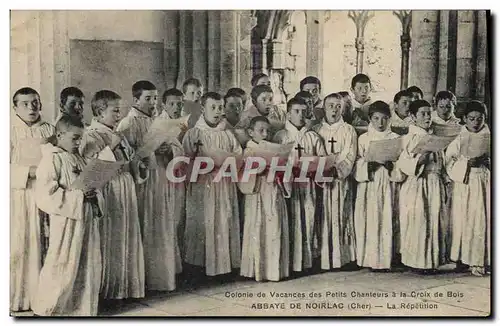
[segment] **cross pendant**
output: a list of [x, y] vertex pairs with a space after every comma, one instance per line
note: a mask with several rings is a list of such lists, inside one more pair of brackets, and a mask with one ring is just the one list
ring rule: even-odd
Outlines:
[[302, 147], [299, 143], [295, 149], [298, 151], [298, 155], [299, 159], [301, 158], [302, 154], [302, 150], [306, 149], [303, 147]]
[[83, 171], [77, 166], [75, 166], [72, 171], [74, 173], [77, 175], [81, 175], [79, 174]]
[[334, 153], [334, 143], [338, 142], [337, 141], [336, 142], [332, 136], [331, 139], [328, 141], [331, 145], [330, 149], [331, 148], [330, 152], [333, 153]]

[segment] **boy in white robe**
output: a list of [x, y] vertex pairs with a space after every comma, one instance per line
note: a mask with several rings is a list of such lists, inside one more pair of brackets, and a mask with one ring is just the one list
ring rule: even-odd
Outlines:
[[108, 90], [97, 91], [92, 100], [91, 105], [94, 117], [89, 127], [85, 130], [80, 147], [80, 152], [83, 157], [127, 162], [120, 173], [111, 180], [102, 190], [106, 205], [106, 218], [101, 220], [100, 229], [103, 266], [103, 282], [101, 292], [101, 298], [108, 299], [140, 298], [145, 296], [145, 279], [143, 246], [140, 228], [135, 181], [144, 182], [143, 178], [147, 177], [147, 171], [140, 171], [139, 161], [131, 161], [134, 154], [133, 150], [125, 138], [115, 132], [116, 127], [121, 118], [119, 102], [121, 98], [118, 94]]
[[182, 89], [184, 96], [184, 104], [181, 115], [184, 116], [188, 116], [189, 114], [188, 125], [189, 129], [193, 128], [199, 118], [202, 114], [202, 109], [200, 103], [201, 97], [203, 94], [203, 86], [199, 80], [195, 78], [188, 78], [183, 84]]
[[371, 80], [367, 75], [363, 74], [357, 74], [352, 78], [351, 82], [352, 102], [353, 109], [352, 126], [368, 126], [370, 121], [368, 115], [368, 111], [369, 107], [372, 102], [370, 95], [372, 89]]
[[[246, 130], [252, 118], [258, 116], [264, 116], [269, 120], [271, 125], [270, 134], [270, 139], [273, 138], [277, 131], [283, 129], [286, 121], [286, 113], [273, 104], [273, 92], [270, 86], [262, 85], [257, 85], [251, 90], [252, 105], [247, 110], [243, 111], [239, 122], [235, 128], [238, 129]], [[248, 136], [244, 141], [245, 145], [249, 139]]]
[[[315, 259], [319, 257], [319, 243], [321, 220], [323, 212], [321, 206], [321, 195], [317, 193], [317, 186], [313, 177], [307, 177], [307, 182], [294, 182], [291, 184], [290, 195], [288, 202], [289, 208], [291, 255], [292, 270], [295, 272], [305, 272], [313, 267]], [[302, 99], [292, 98], [287, 104], [287, 121], [284, 129], [277, 132], [274, 138], [274, 142], [281, 144], [294, 143], [290, 158], [296, 163], [302, 155], [313, 156], [326, 156], [323, 140], [316, 132], [305, 127], [305, 113], [307, 109], [307, 105]]]
[[434, 109], [435, 109], [432, 113], [432, 119], [433, 123], [437, 124], [446, 125], [456, 125], [460, 124], [460, 119], [456, 117], [454, 113], [456, 105], [456, 96], [452, 92], [448, 91], [441, 91], [436, 94], [434, 101]]
[[50, 235], [48, 253], [43, 267], [40, 273], [38, 287], [32, 304], [35, 315], [44, 316], [96, 316], [97, 312], [102, 269], [101, 260], [99, 225], [99, 220], [106, 211], [101, 193], [93, 189], [72, 189], [72, 185], [86, 166], [86, 160], [79, 155], [78, 151], [84, 126], [81, 122], [66, 116], [60, 119], [56, 125], [57, 144], [52, 148], [52, 153], [44, 155], [37, 170], [36, 199], [39, 207], [50, 215]]
[[[160, 148], [143, 160], [149, 170], [149, 176], [143, 184], [136, 183], [136, 189], [144, 252], [145, 264], [146, 290], [171, 291], [176, 288], [175, 235], [174, 221], [168, 218], [166, 206], [165, 186], [159, 174], [158, 157], [164, 155], [168, 148], [164, 143]], [[134, 105], [116, 128], [117, 132], [123, 134], [135, 152], [144, 145], [144, 139], [153, 121], [153, 114], [157, 101], [157, 89], [150, 81], [138, 81], [133, 85], [132, 90]]]
[[[167, 215], [169, 219], [174, 221], [175, 229], [175, 243], [176, 273], [179, 274], [183, 272], [181, 254], [184, 250], [184, 245], [183, 241], [185, 222], [185, 194], [186, 188], [184, 182], [172, 182], [169, 177], [167, 170], [168, 165], [174, 157], [183, 156], [184, 152], [182, 145], [182, 141], [185, 133], [181, 132], [178, 139], [171, 139], [167, 144], [167, 151], [159, 160], [159, 174], [161, 181], [165, 188], [165, 195]], [[161, 113], [157, 118], [170, 120], [171, 119], [181, 119], [181, 114], [184, 102], [183, 97], [183, 93], [177, 89], [169, 89], [164, 92], [162, 98]], [[187, 120], [183, 127], [187, 130]]]
[[447, 261], [449, 242], [449, 221], [448, 208], [446, 204], [445, 178], [446, 174], [444, 167], [443, 152], [427, 152], [418, 155], [412, 151], [426, 134], [432, 134], [433, 127], [431, 117], [431, 106], [426, 100], [418, 100], [410, 103], [410, 112], [416, 125], [410, 125], [408, 134], [403, 137], [403, 150], [398, 161], [397, 165], [407, 177], [401, 186], [399, 202], [401, 239], [401, 258], [404, 265], [417, 269], [430, 271], [436, 269]]
[[333, 182], [325, 183], [323, 197], [324, 220], [322, 225], [321, 236], [321, 268], [325, 270], [343, 267], [355, 261], [355, 239], [353, 215], [354, 211], [354, 194], [355, 186], [350, 176], [356, 159], [357, 149], [357, 136], [355, 128], [343, 121], [342, 115], [345, 104], [341, 95], [336, 92], [325, 97], [324, 103], [325, 117], [321, 124], [316, 125], [315, 129], [325, 142], [326, 154], [334, 159], [334, 165], [329, 175], [334, 178]]
[[470, 137], [483, 135], [487, 137], [491, 133], [488, 127], [484, 122], [486, 115], [486, 108], [484, 104], [478, 101], [470, 101], [464, 111], [464, 119], [465, 125], [457, 138], [446, 148], [447, 173], [454, 182], [451, 199], [452, 243], [450, 259], [470, 266], [472, 274], [476, 276], [483, 276], [491, 264], [491, 200], [490, 187], [491, 169], [489, 153], [483, 154], [478, 157], [468, 157], [463, 148], [467, 145]]
[[63, 89], [60, 93], [60, 100], [59, 107], [60, 113], [57, 119], [56, 118], [56, 123], [63, 116], [68, 116], [72, 118], [83, 122], [84, 116], [84, 94], [79, 88], [75, 87], [68, 87]]
[[393, 183], [403, 181], [403, 174], [395, 166], [394, 162], [388, 161], [380, 162], [366, 161], [365, 156], [372, 141], [398, 138], [399, 136], [391, 131], [389, 126], [390, 110], [388, 103], [377, 101], [370, 105], [369, 111], [370, 123], [367, 132], [359, 137], [358, 146], [358, 158], [354, 170], [354, 177], [358, 183], [357, 187], [354, 216], [355, 225], [357, 265], [364, 267], [368, 267], [374, 270], [390, 270], [393, 253], [393, 230], [394, 207], [398, 205], [395, 201], [395, 187]]
[[[213, 276], [231, 273], [232, 269], [240, 267], [241, 257], [240, 226], [239, 207], [238, 208], [236, 185], [231, 178], [224, 177], [218, 182], [213, 182], [220, 166], [215, 166], [215, 170], [209, 173], [198, 176], [196, 182], [190, 182], [187, 189], [186, 200], [186, 224], [184, 241], [185, 245], [185, 263], [205, 269], [205, 275]], [[241, 146], [231, 131], [227, 129], [224, 117], [223, 100], [219, 93], [210, 92], [203, 95], [202, 100], [203, 114], [193, 128], [188, 130], [183, 140], [184, 152], [194, 160], [196, 156], [211, 157], [210, 150], [219, 150], [235, 156], [241, 156], [242, 152]]]
[[41, 144], [54, 134], [54, 127], [41, 120], [40, 113], [42, 106], [38, 92], [31, 88], [26, 87], [15, 91], [13, 98], [13, 113], [11, 121], [10, 159], [11, 177], [11, 194], [10, 237], [11, 241], [10, 250], [10, 310], [15, 311], [25, 311], [30, 309], [30, 302], [38, 283], [38, 278], [47, 245], [42, 229], [45, 225], [45, 213], [39, 211], [35, 201], [35, 191], [37, 166], [41, 157]]
[[238, 88], [231, 88], [224, 97], [224, 110], [228, 128], [232, 130], [235, 136], [242, 146], [243, 148], [249, 139], [245, 129], [239, 127], [238, 125], [240, 121], [242, 113], [245, 107], [246, 95], [242, 89]]
[[412, 94], [406, 90], [402, 90], [397, 93], [394, 97], [394, 105], [391, 111], [391, 115], [390, 124], [392, 127], [405, 128], [409, 127], [409, 125], [413, 123], [409, 110], [409, 106], [411, 102]]
[[321, 81], [317, 77], [313, 76], [307, 76], [300, 81], [300, 92], [308, 92], [312, 97], [312, 105], [313, 109], [314, 121], [317, 123], [321, 121], [323, 117], [323, 113], [324, 113], [322, 109], [323, 105], [323, 101], [321, 98]]
[[[268, 174], [264, 172], [252, 177], [247, 182], [243, 181], [239, 184], [244, 196], [243, 200], [245, 220], [244, 224], [241, 267], [241, 276], [253, 278], [257, 281], [267, 280], [272, 281], [278, 281], [289, 276], [289, 243], [287, 207], [283, 191], [275, 182], [267, 182]], [[252, 139], [248, 143], [244, 152], [244, 157], [251, 157], [258, 156], [256, 150], [265, 143], [268, 136], [269, 122], [266, 118], [261, 116], [252, 118], [248, 131]]]

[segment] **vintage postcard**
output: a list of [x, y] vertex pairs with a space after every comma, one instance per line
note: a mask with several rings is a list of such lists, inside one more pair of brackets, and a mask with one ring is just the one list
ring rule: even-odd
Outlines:
[[101, 10], [11, 10], [10, 15], [10, 185], [10, 315], [14, 317], [93, 316], [165, 317], [190, 316], [344, 317], [404, 316], [491, 317], [491, 155], [490, 12], [486, 10]]

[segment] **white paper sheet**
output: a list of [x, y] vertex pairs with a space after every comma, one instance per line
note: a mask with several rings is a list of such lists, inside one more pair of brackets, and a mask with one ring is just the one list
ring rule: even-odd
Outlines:
[[383, 162], [390, 161], [392, 162], [397, 161], [402, 151], [402, 139], [400, 136], [399, 138], [383, 140], [371, 141], [364, 159], [368, 162]]
[[113, 162], [96, 159], [89, 161], [77, 179], [72, 183], [71, 188], [83, 190], [88, 189], [100, 189], [115, 176], [117, 175], [120, 169], [123, 165], [128, 163], [123, 161], [119, 162]]

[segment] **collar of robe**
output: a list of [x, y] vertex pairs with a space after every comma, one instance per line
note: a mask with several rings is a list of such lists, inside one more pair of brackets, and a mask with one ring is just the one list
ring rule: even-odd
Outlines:
[[428, 134], [433, 134], [434, 132], [433, 128], [434, 124], [433, 122], [428, 130], [426, 130], [416, 125], [410, 125], [408, 130], [408, 134], [419, 134], [423, 135]]
[[38, 127], [42, 125], [43, 121], [40, 116], [37, 121], [36, 121], [30, 125], [23, 120], [18, 114], [14, 112], [14, 119], [12, 119], [12, 122], [13, 126], [17, 127], [30, 128], [34, 128]]
[[294, 142], [299, 142], [301, 139], [309, 129], [305, 126], [300, 129], [300, 130], [289, 121], [287, 120], [285, 123], [285, 130], [292, 136], [290, 137], [296, 141]]
[[442, 119], [437, 113], [437, 112], [434, 111], [434, 117], [433, 117], [436, 122], [436, 123], [443, 124], [448, 124], [449, 122], [453, 122], [458, 124], [461, 121], [452, 113], [451, 112], [450, 118], [447, 120]]
[[89, 127], [89, 130], [97, 130], [109, 133], [114, 133], [114, 132], [113, 128], [102, 123], [97, 120], [98, 119], [93, 118]]
[[368, 126], [368, 128], [367, 132], [371, 140], [379, 140], [388, 138], [392, 131], [389, 125], [387, 127], [384, 131], [380, 131], [376, 130], [374, 126], [373, 126], [371, 122]]
[[213, 127], [208, 124], [205, 120], [203, 114], [198, 120], [195, 125], [196, 128], [207, 131], [223, 131], [227, 129], [227, 123], [225, 119], [222, 120], [217, 126]]
[[326, 120], [326, 118], [323, 118], [322, 123], [322, 127], [327, 129], [330, 130], [335, 130], [340, 127], [340, 126], [344, 124], [344, 120], [342, 116], [341, 116], [339, 120], [336, 122], [332, 124], [329, 124]]
[[132, 107], [129, 112], [130, 116], [142, 118], [147, 118], [152, 119], [152, 116], [142, 111], [135, 107]]
[[[489, 134], [490, 132], [490, 130], [487, 124], [485, 123], [481, 129], [481, 130], [474, 134]], [[467, 129], [466, 125], [463, 125], [461, 131], [461, 133], [471, 133], [472, 135], [472, 132], [471, 132]]]
[[349, 95], [351, 96], [351, 100], [352, 106], [354, 109], [363, 107], [369, 105], [372, 101], [371, 97], [368, 97], [366, 101], [363, 103], [358, 102], [355, 98], [354, 94], [352, 93]]

